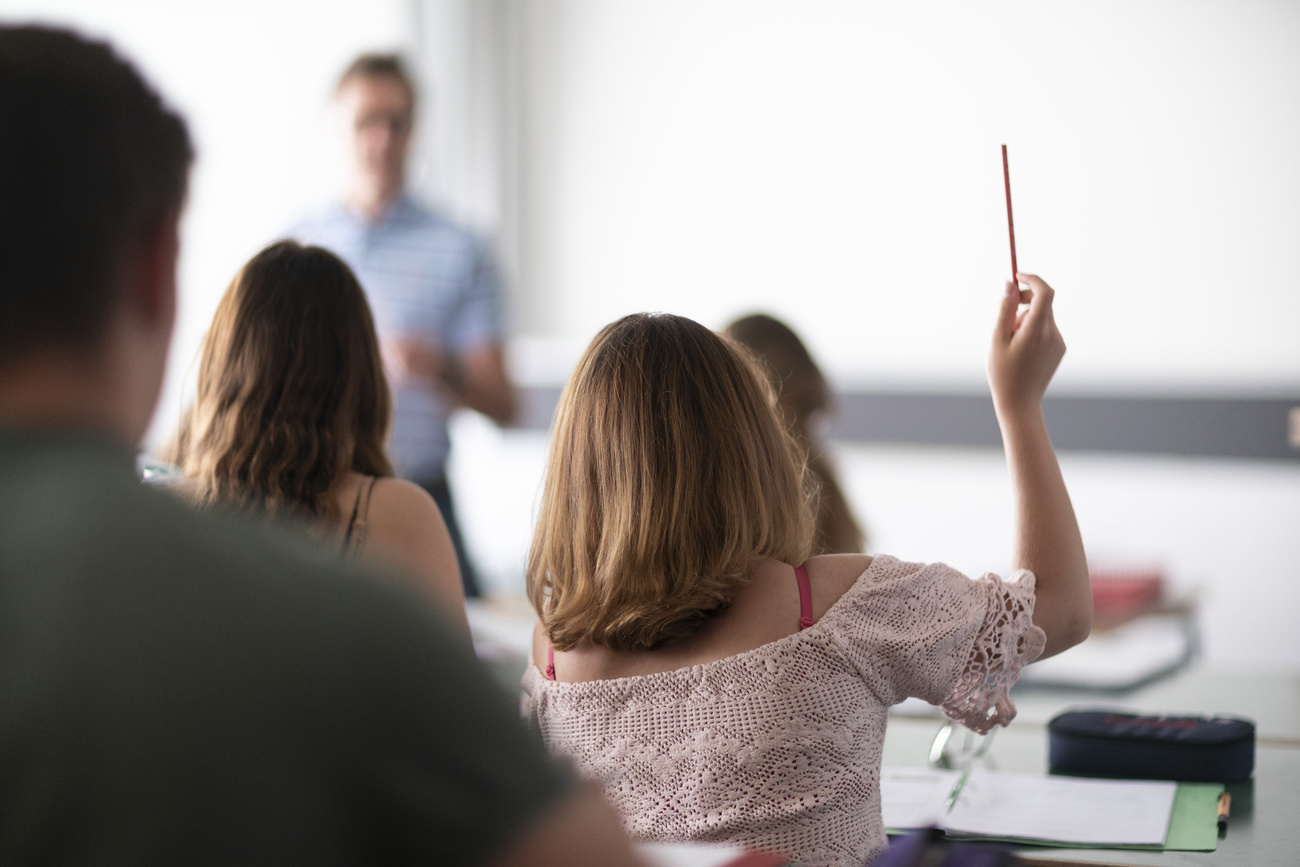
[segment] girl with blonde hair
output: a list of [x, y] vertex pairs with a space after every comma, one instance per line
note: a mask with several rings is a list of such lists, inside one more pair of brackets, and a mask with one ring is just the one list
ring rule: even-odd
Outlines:
[[973, 581], [943, 564], [907, 563], [886, 555], [836, 554], [813, 556], [813, 502], [798, 445], [778, 417], [773, 394], [756, 363], [733, 343], [686, 318], [643, 314], [613, 322], [594, 339], [567, 385], [558, 408], [538, 523], [528, 565], [528, 591], [538, 616], [532, 662], [523, 679], [525, 712], [550, 748], [572, 758], [581, 772], [599, 781], [636, 839], [729, 841], [785, 856], [802, 865], [860, 866], [886, 845], [880, 814], [879, 774], [887, 708], [911, 695], [938, 704], [949, 717], [982, 732], [1015, 716], [1008, 692], [1023, 665], [1082, 641], [1091, 627], [1091, 595], [1082, 541], [1041, 412], [1041, 397], [1065, 350], [1052, 315], [1052, 289], [1037, 277], [1022, 274], [1026, 289], [1008, 283], [994, 334], [988, 373], [1020, 510], [1011, 582], [990, 574]]
[[173, 455], [186, 477], [178, 487], [201, 503], [256, 508], [281, 517], [306, 518], [314, 533], [347, 557], [362, 556], [397, 569], [430, 596], [468, 639], [468, 628], [458, 567], [447, 529], [432, 498], [417, 485], [395, 478], [384, 447], [391, 422], [391, 400], [370, 310], [362, 289], [347, 264], [323, 248], [282, 241], [258, 253], [240, 271], [221, 300], [202, 347], [195, 402], [183, 420]]

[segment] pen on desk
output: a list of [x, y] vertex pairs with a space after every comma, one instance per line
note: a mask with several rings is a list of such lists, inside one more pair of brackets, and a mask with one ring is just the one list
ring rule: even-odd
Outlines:
[[1229, 793], [1225, 792], [1219, 797], [1216, 821], [1219, 831], [1225, 831], [1227, 827], [1229, 818], [1230, 810], [1231, 797]]
[[961, 775], [955, 785], [951, 790], [946, 802], [946, 813], [950, 814], [956, 805], [964, 788], [966, 785], [971, 774], [972, 767], [968, 767]]

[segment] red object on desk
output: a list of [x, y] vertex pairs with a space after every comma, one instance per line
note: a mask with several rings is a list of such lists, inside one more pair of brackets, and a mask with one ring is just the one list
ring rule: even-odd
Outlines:
[[1163, 595], [1164, 577], [1158, 568], [1137, 568], [1121, 569], [1091, 569], [1090, 576], [1094, 605], [1094, 627], [1102, 629], [1118, 625], [1155, 608], [1161, 601]]

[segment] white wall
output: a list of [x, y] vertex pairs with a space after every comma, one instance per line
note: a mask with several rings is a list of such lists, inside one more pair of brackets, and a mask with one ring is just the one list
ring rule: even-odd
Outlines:
[[1100, 0], [1092, 2], [859, 2], [855, 0], [554, 0], [519, 4], [524, 29], [520, 320], [524, 333], [586, 338], [618, 315], [640, 309], [667, 309], [716, 325], [751, 307], [773, 309], [806, 335], [839, 380], [979, 382], [989, 316], [1009, 268], [999, 144], [1009, 144], [1021, 267], [1044, 275], [1059, 288], [1059, 318], [1071, 348], [1060, 386], [1206, 391], [1300, 386], [1300, 160], [1300, 4], [1259, 0]]

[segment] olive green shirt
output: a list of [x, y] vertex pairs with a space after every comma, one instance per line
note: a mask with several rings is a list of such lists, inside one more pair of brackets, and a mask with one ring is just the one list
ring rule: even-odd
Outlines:
[[0, 864], [479, 864], [568, 792], [571, 777], [556, 769], [462, 642], [396, 582], [370, 577], [293, 532], [241, 517], [194, 513], [176, 500], [137, 482], [131, 453], [107, 439], [71, 432], [0, 431]]

